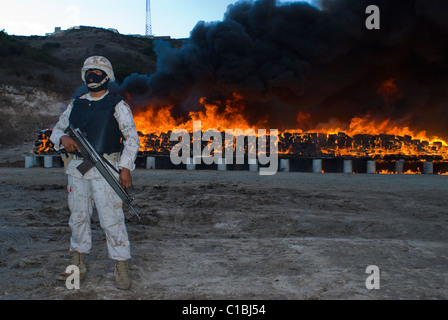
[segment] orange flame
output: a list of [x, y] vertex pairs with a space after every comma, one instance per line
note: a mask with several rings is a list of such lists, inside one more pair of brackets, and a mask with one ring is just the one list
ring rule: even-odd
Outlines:
[[193, 121], [201, 121], [202, 130], [215, 129], [222, 131], [226, 129], [236, 128], [244, 130], [257, 128], [248, 124], [242, 113], [246, 107], [240, 95], [234, 93], [232, 99], [227, 100], [221, 111], [218, 104], [208, 103], [206, 98], [201, 98], [200, 103], [204, 111], [190, 112], [187, 120], [181, 118], [177, 119], [173, 118], [171, 114], [172, 106], [168, 106], [160, 109], [155, 110], [150, 107], [143, 111], [138, 112], [134, 115], [134, 119], [137, 130], [144, 134], [155, 133], [166, 133], [178, 129], [184, 129], [191, 132], [193, 125]]

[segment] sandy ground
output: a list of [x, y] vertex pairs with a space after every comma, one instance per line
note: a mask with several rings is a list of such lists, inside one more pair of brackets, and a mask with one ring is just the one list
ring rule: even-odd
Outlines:
[[[246, 171], [213, 171], [155, 170], [137, 169], [134, 173], [134, 186], [130, 193], [135, 196], [135, 207], [143, 218], [139, 222], [127, 207], [125, 213], [132, 246], [133, 259], [129, 262], [134, 284], [130, 292], [115, 289], [112, 272], [113, 262], [108, 259], [104, 235], [95, 213], [93, 220], [93, 250], [87, 257], [88, 277], [78, 290], [70, 290], [55, 277], [70, 264], [68, 219], [69, 215], [66, 198], [66, 179], [62, 168], [24, 167], [3, 164], [0, 171], [0, 299], [152, 299], [261, 299], [265, 300], [348, 299], [448, 299], [448, 293], [448, 176], [430, 175], [395, 175], [284, 173], [268, 176]], [[380, 272], [380, 289], [366, 289], [366, 267], [376, 264]]]

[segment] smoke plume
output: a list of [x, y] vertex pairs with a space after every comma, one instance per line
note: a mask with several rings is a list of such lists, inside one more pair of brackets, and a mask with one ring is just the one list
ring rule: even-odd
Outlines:
[[[306, 130], [323, 123], [334, 121], [347, 122], [353, 117], [366, 115], [400, 121], [405, 119], [409, 127], [448, 137], [447, 115], [448, 97], [448, 2], [435, 0], [322, 0], [316, 7], [304, 2], [281, 3], [274, 0], [238, 1], [229, 6], [222, 21], [212, 22], [199, 21], [191, 32], [190, 37], [180, 49], [172, 48], [168, 42], [154, 41], [158, 62], [157, 71], [151, 75], [132, 75], [115, 89], [121, 93], [130, 93], [132, 106], [137, 109], [150, 105], [156, 106], [171, 105], [176, 115], [182, 115], [199, 108], [198, 102], [200, 97], [219, 101], [227, 99], [235, 92], [244, 98], [246, 118], [255, 123], [262, 118], [267, 119], [271, 128], [296, 128], [300, 125]], [[366, 7], [375, 4], [380, 10], [380, 30], [367, 30], [365, 23], [368, 16]]]

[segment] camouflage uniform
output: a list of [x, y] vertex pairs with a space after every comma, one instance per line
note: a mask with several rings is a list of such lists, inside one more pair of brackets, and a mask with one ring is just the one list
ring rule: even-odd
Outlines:
[[[76, 167], [83, 161], [73, 158], [65, 165], [68, 178], [68, 202], [71, 213], [69, 223], [72, 233], [69, 250], [81, 253], [89, 253], [91, 246], [91, 234], [90, 221], [94, 206], [97, 210], [100, 223], [106, 235], [109, 258], [116, 260], [127, 260], [131, 258], [130, 245], [124, 219], [121, 199], [109, 185], [96, 168], [92, 168], [83, 177]], [[124, 137], [124, 148], [121, 154], [115, 153], [104, 157], [117, 168], [127, 168], [131, 171], [135, 169], [135, 161], [139, 146], [139, 140], [130, 107], [122, 100], [115, 107], [114, 116]], [[59, 139], [65, 134], [64, 130], [68, 127], [70, 114], [73, 107], [73, 100], [58, 121], [50, 138], [55, 145], [56, 150], [62, 147]], [[87, 93], [81, 99], [95, 100]], [[102, 99], [108, 92], [104, 96], [98, 99]]]

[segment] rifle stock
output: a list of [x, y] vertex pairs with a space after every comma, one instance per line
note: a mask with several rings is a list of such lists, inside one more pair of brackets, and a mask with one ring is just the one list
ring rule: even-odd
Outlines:
[[141, 218], [131, 203], [134, 199], [130, 197], [126, 190], [121, 186], [115, 175], [111, 172], [110, 167], [105, 159], [96, 152], [96, 151], [78, 128], [74, 128], [71, 124], [66, 130], [66, 132], [68, 131], [79, 147], [82, 155], [85, 160], [76, 169], [83, 175], [92, 168], [96, 167], [100, 173], [105, 179], [117, 194], [130, 208], [139, 220]]

